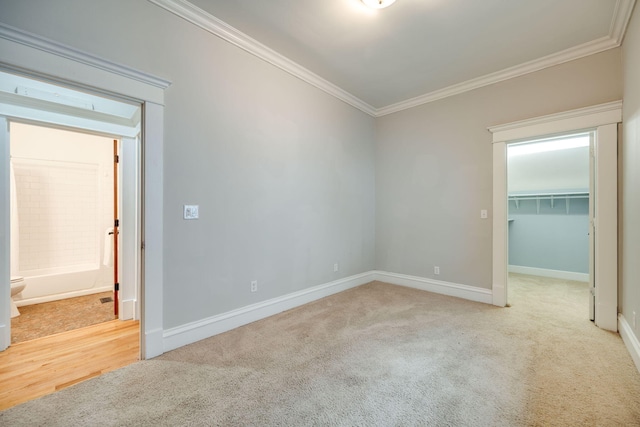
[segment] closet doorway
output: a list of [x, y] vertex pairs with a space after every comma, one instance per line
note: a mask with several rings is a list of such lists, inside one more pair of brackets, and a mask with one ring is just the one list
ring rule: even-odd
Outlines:
[[592, 152], [595, 133], [591, 131], [513, 143], [507, 146], [508, 239], [508, 268], [509, 304], [514, 304], [513, 297], [517, 290], [518, 304], [539, 303], [548, 295], [563, 300], [567, 309], [574, 309], [581, 317], [595, 320], [595, 307], [593, 285], [593, 243], [591, 228], [593, 222], [592, 183], [593, 171]]
[[601, 328], [613, 331], [618, 330], [617, 313], [617, 235], [617, 159], [618, 125], [622, 119], [622, 103], [618, 101], [608, 103], [492, 127], [488, 129], [493, 135], [493, 249], [493, 269], [492, 289], [493, 305], [506, 307], [508, 299], [508, 229], [507, 150], [509, 145], [530, 141], [546, 139], [575, 134], [592, 132], [593, 148], [592, 152], [593, 168], [591, 175], [593, 189], [590, 195], [594, 216], [590, 234], [593, 241], [593, 271], [595, 324]]

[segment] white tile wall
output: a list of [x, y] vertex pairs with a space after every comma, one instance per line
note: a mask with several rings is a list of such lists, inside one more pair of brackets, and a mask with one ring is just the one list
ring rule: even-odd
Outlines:
[[13, 159], [14, 164], [18, 201], [20, 244], [20, 271], [25, 272], [33, 270], [54, 269], [90, 264], [98, 265], [100, 257], [100, 243], [101, 239], [98, 220], [100, 216], [98, 211], [100, 194], [99, 165], [70, 162], [21, 159]]

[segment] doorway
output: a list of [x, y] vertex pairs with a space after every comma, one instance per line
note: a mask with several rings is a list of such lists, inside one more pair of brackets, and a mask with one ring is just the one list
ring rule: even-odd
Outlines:
[[594, 320], [594, 300], [592, 291], [593, 241], [590, 226], [593, 217], [592, 176], [592, 151], [595, 132], [582, 132], [515, 143], [507, 145], [508, 238], [508, 304], [513, 305], [515, 293], [519, 304], [533, 303], [550, 295], [567, 300], [566, 307], [578, 305], [579, 318]]
[[[121, 297], [118, 308], [121, 320], [140, 319], [140, 295], [141, 202], [140, 156], [141, 106], [134, 104], [91, 94], [43, 81], [3, 72], [0, 76], [0, 105], [4, 132], [2, 136], [8, 171], [13, 179], [6, 179], [5, 197], [11, 198], [10, 184], [15, 184], [16, 199], [8, 204], [13, 208], [9, 216], [9, 235], [19, 239], [11, 239], [10, 263], [5, 274], [24, 278], [21, 291], [11, 297], [12, 310], [17, 314], [17, 307], [98, 295], [93, 307], [100, 319], [108, 312], [102, 304], [110, 305], [113, 320], [115, 312], [113, 285], [118, 282]], [[121, 250], [128, 256], [119, 258], [118, 269], [123, 280], [115, 280], [113, 249], [114, 205], [119, 205]], [[114, 168], [114, 139], [118, 145], [122, 161]], [[62, 330], [74, 329], [74, 317], [69, 315], [70, 324]], [[23, 219], [12, 224], [14, 211]], [[115, 191], [114, 182], [120, 182], [120, 191]], [[6, 334], [11, 336], [8, 323]], [[117, 192], [119, 200], [112, 198]], [[87, 321], [77, 324], [83, 327]]]
[[[10, 136], [11, 255], [10, 259], [12, 291], [15, 283], [21, 283], [21, 291], [12, 296], [11, 344], [21, 342], [108, 321], [118, 317], [114, 284], [122, 282], [123, 293], [136, 295], [137, 282], [135, 273], [122, 281], [116, 280], [116, 241], [114, 231], [114, 218], [121, 216], [117, 197], [123, 191], [115, 191], [114, 183], [122, 183], [120, 169], [114, 161], [113, 144], [122, 145], [121, 141], [110, 137], [73, 130], [10, 121]], [[137, 271], [137, 258], [134, 253], [126, 258], [119, 258], [120, 271]], [[119, 310], [122, 321], [134, 318], [134, 310]], [[135, 233], [135, 216], [126, 220], [125, 232], [133, 223]], [[126, 211], [136, 204], [136, 199], [125, 205]], [[135, 179], [124, 181], [129, 186], [136, 186]]]
[[[163, 185], [164, 105], [165, 91], [171, 84], [170, 80], [114, 62], [93, 53], [86, 52], [36, 34], [7, 27], [0, 33], [0, 69], [11, 73], [36, 77], [52, 82], [66, 82], [67, 86], [79, 88], [85, 93], [99, 93], [134, 102], [141, 106], [141, 136], [138, 142], [141, 169], [140, 198], [143, 204], [139, 215], [143, 220], [140, 231], [141, 245], [138, 249], [141, 254], [140, 264], [141, 292], [138, 302], [141, 320], [141, 357], [145, 359], [161, 355], [164, 350], [163, 325]], [[9, 347], [10, 337], [8, 325], [10, 321], [9, 290], [9, 214], [8, 209], [0, 211], [0, 271], [7, 273], [0, 280], [4, 302], [0, 306], [0, 351]], [[8, 172], [0, 175], [0, 199], [8, 203]], [[8, 165], [8, 144], [0, 131], [0, 164]]]
[[591, 226], [591, 233], [594, 240], [593, 262], [594, 268], [593, 272], [595, 307], [595, 323], [598, 327], [617, 332], [617, 152], [617, 128], [622, 119], [622, 103], [617, 101], [594, 106], [488, 128], [493, 135], [493, 275], [492, 291], [493, 304], [499, 306], [507, 305], [508, 254], [507, 155], [507, 145], [543, 137], [547, 135], [558, 135], [594, 131], [593, 155], [594, 163], [593, 183], [594, 193], [593, 204], [594, 220]]

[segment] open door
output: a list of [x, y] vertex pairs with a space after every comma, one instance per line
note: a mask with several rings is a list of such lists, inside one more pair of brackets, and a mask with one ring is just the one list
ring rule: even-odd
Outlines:
[[594, 322], [595, 319], [595, 300], [596, 296], [595, 289], [595, 240], [596, 236], [595, 229], [595, 185], [596, 179], [594, 134], [592, 132], [590, 136], [589, 159], [589, 228], [588, 232], [589, 236], [589, 292], [588, 296], [589, 302], [589, 319]]
[[114, 139], [113, 141], [114, 161], [114, 168], [113, 179], [114, 183], [113, 192], [114, 220], [113, 234], [114, 268], [114, 315], [118, 318], [119, 310], [119, 273], [118, 269], [119, 263], [118, 255], [119, 255], [118, 243], [119, 231], [119, 222], [118, 215], [119, 211], [118, 206], [118, 202], [119, 198], [118, 193], [118, 173], [119, 155], [118, 157], [119, 149], [119, 141]]

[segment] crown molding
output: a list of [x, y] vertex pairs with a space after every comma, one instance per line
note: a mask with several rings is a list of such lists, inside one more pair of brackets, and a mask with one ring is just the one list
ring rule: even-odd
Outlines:
[[609, 124], [622, 122], [622, 100], [610, 102], [596, 105], [562, 112], [529, 119], [498, 125], [487, 128], [493, 135], [493, 143], [520, 140], [544, 134], [549, 135], [582, 129], [587, 129]]
[[547, 68], [591, 55], [620, 46], [623, 40], [625, 32], [633, 10], [636, 0], [617, 0], [608, 35], [599, 39], [512, 67], [428, 93], [423, 95], [380, 108], [376, 110], [376, 117], [380, 117], [441, 99], [459, 94]]
[[617, 0], [613, 17], [610, 28], [609, 37], [616, 41], [618, 47], [621, 45], [623, 41], [627, 26], [630, 20], [636, 0]]
[[608, 36], [581, 45], [522, 64], [457, 84], [391, 105], [376, 110], [376, 118], [442, 99], [511, 79], [594, 54], [620, 46]]
[[147, 0], [152, 3], [225, 40], [314, 86], [360, 110], [374, 117], [380, 117], [500, 82], [591, 55], [620, 46], [636, 0], [617, 0], [608, 35], [604, 37], [531, 61], [434, 91], [380, 108], [376, 108], [259, 42], [198, 7], [185, 0]]
[[162, 89], [169, 87], [171, 83], [170, 81], [118, 63], [107, 60], [75, 48], [11, 26], [0, 22], [0, 38], [17, 43], [49, 53], [106, 71]]
[[208, 32], [215, 35], [296, 77], [362, 111], [374, 117], [377, 109], [353, 95], [268, 47], [205, 11], [185, 0], [147, 0], [152, 3], [178, 16]]

